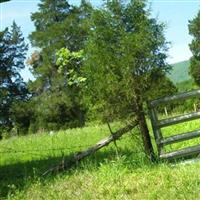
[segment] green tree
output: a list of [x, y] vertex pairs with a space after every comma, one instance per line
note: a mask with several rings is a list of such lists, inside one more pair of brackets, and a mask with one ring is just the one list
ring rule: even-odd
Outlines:
[[[30, 39], [33, 46], [39, 48], [38, 52], [34, 52], [28, 62], [31, 66], [32, 71], [36, 79], [29, 85], [34, 95], [34, 101], [41, 102], [36, 105], [37, 124], [38, 128], [44, 128], [49, 129], [56, 128], [73, 127], [79, 125], [83, 125], [84, 119], [84, 109], [80, 103], [80, 96], [78, 87], [74, 85], [65, 85], [68, 81], [64, 68], [60, 71], [61, 67], [56, 64], [57, 57], [56, 52], [63, 48], [67, 48], [71, 52], [75, 52], [82, 49], [88, 33], [89, 27], [87, 21], [92, 10], [91, 5], [85, 1], [82, 1], [79, 7], [69, 5], [66, 0], [57, 1], [53, 0], [42, 0], [39, 6], [39, 11], [32, 14], [31, 18], [35, 25], [36, 30], [29, 35]], [[78, 70], [81, 64], [73, 61], [74, 72]]]
[[41, 62], [33, 66], [33, 72], [36, 77], [41, 79], [41, 87], [45, 88], [45, 86], [51, 84], [51, 80], [57, 72], [56, 59], [56, 52], [62, 48], [65, 47], [71, 51], [78, 51], [82, 49], [86, 38], [87, 38], [87, 33], [89, 28], [87, 23], [87, 19], [90, 15], [92, 8], [87, 2], [83, 1], [79, 7], [69, 5], [66, 0], [57, 1], [53, 0], [42, 0], [39, 6], [39, 11], [32, 14], [31, 18], [35, 25], [36, 30], [31, 33], [29, 37], [33, 46], [39, 48], [39, 54], [41, 58]]
[[178, 90], [176, 86], [174, 84], [165, 74], [158, 72], [158, 74], [154, 73], [153, 73], [150, 82], [151, 80], [151, 86], [147, 91], [145, 95], [145, 98], [151, 100], [158, 98], [160, 98], [166, 96], [172, 95], [178, 92]]
[[7, 28], [2, 32], [0, 34], [0, 91], [0, 121], [1, 127], [5, 127], [9, 128], [13, 126], [13, 122], [10, 116], [10, 110], [13, 102], [19, 101], [23, 100], [27, 98], [27, 90], [26, 85], [21, 77], [20, 72], [25, 67], [24, 62], [28, 46], [26, 45], [20, 29], [14, 21], [10, 30]]
[[199, 35], [200, 27], [200, 10], [199, 12], [195, 18], [193, 20], [189, 21], [189, 33], [193, 38], [193, 39], [190, 45], [190, 49], [193, 55], [190, 60], [190, 73], [192, 76], [194, 80], [197, 85], [200, 85], [200, 33]]
[[125, 112], [127, 115], [134, 112], [138, 119], [146, 152], [149, 156], [153, 155], [153, 150], [148, 130], [145, 119], [143, 104], [146, 99], [146, 93], [151, 87], [154, 75], [164, 75], [166, 71], [168, 71], [170, 67], [166, 62], [166, 51], [169, 49], [163, 33], [164, 25], [159, 23], [154, 18], [150, 17], [150, 12], [146, 7], [146, 1], [136, 0], [127, 3], [124, 1], [113, 0], [107, 2], [103, 8], [95, 11], [94, 12], [91, 18], [91, 30], [87, 44], [85, 55], [86, 56], [85, 69], [85, 74], [87, 74], [87, 88], [88, 97], [87, 101], [91, 104], [96, 104], [98, 109], [104, 112], [110, 111], [106, 115], [108, 118], [114, 113], [120, 114]]

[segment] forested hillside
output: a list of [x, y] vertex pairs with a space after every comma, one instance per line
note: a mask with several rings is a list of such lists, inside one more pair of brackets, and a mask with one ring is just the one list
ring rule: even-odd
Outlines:
[[191, 76], [189, 74], [189, 67], [190, 63], [188, 59], [187, 61], [177, 62], [179, 63], [172, 64], [172, 69], [169, 75], [168, 76], [174, 83], [178, 83], [189, 80], [190, 78], [191, 80]]

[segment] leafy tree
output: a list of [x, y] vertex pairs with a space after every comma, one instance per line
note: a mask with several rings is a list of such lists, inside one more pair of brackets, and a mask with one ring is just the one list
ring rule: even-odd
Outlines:
[[80, 69], [82, 65], [83, 53], [83, 51], [82, 50], [78, 52], [71, 52], [67, 49], [65, 48], [63, 48], [57, 52], [57, 61], [56, 63], [59, 67], [58, 71], [61, 75], [62, 73], [64, 78], [63, 82], [67, 88], [67, 86], [80, 86], [80, 84], [86, 81], [86, 79], [85, 77], [81, 77], [81, 74]]
[[76, 52], [71, 52], [67, 49], [64, 48], [56, 53], [57, 59], [56, 63], [58, 67], [58, 72], [53, 81], [57, 84], [52, 84], [50, 93], [48, 90], [47, 92], [35, 97], [35, 100], [43, 103], [37, 106], [36, 109], [37, 119], [36, 124], [37, 122], [38, 127], [46, 129], [58, 129], [63, 128], [80, 126], [84, 124], [84, 117], [83, 115], [84, 111], [80, 103], [80, 96], [79, 92], [81, 84], [85, 81], [85, 78], [80, 76], [80, 68], [82, 65], [82, 51]]
[[190, 60], [190, 73], [194, 79], [195, 83], [198, 85], [200, 85], [200, 36], [199, 32], [200, 30], [200, 10], [199, 12], [195, 18], [193, 20], [189, 21], [189, 32], [193, 39], [190, 45], [190, 49], [193, 55]]
[[82, 0], [80, 7], [70, 6], [66, 0], [57, 1], [53, 0], [42, 0], [39, 6], [39, 11], [32, 14], [31, 18], [35, 25], [36, 30], [31, 33], [29, 37], [31, 41], [33, 46], [39, 48], [40, 52], [41, 62], [33, 66], [33, 72], [36, 77], [41, 80], [41, 84], [44, 90], [46, 85], [49, 85], [54, 76], [57, 72], [56, 59], [56, 52], [62, 48], [65, 47], [71, 51], [78, 51], [82, 49], [86, 38], [87, 34], [89, 28], [87, 24], [87, 17], [89, 17], [92, 8], [89, 4]]
[[154, 75], [160, 75], [164, 76], [165, 72], [171, 67], [166, 64], [166, 53], [168, 46], [163, 33], [164, 25], [157, 22], [157, 20], [150, 17], [150, 12], [146, 7], [146, 1], [136, 0], [126, 3], [125, 1], [111, 0], [112, 1], [107, 1], [103, 9], [99, 9], [94, 12], [91, 18], [91, 29], [85, 53], [86, 57], [85, 68], [85, 74], [87, 74], [87, 85], [86, 89], [89, 98], [87, 100], [90, 104], [94, 104], [98, 105], [98, 109], [104, 112], [110, 111], [106, 114], [108, 118], [115, 113], [120, 114], [125, 112], [126, 115], [135, 112], [139, 123], [146, 152], [151, 157], [153, 154], [153, 150], [148, 130], [145, 119], [143, 104], [146, 99], [146, 93], [151, 87]]
[[2, 127], [10, 127], [14, 124], [10, 116], [10, 110], [13, 102], [19, 101], [23, 100], [27, 98], [27, 90], [26, 85], [21, 77], [20, 72], [21, 69], [24, 69], [25, 65], [24, 64], [25, 57], [28, 46], [26, 45], [20, 29], [14, 21], [10, 30], [7, 28], [2, 32], [0, 34], [0, 95], [0, 123]]
[[152, 75], [151, 82], [151, 86], [147, 91], [145, 95], [145, 98], [150, 100], [163, 97], [166, 96], [172, 95], [178, 92], [178, 90], [176, 86], [174, 84], [165, 74], [161, 73], [158, 72], [158, 74], [154, 73]]
[[91, 5], [85, 1], [82, 1], [79, 7], [69, 5], [69, 3], [65, 0], [58, 1], [52, 0], [42, 0], [39, 6], [39, 11], [32, 14], [31, 17], [35, 25], [36, 30], [30, 34], [30, 38], [32, 45], [38, 48], [39, 50], [33, 53], [28, 62], [31, 66], [32, 71], [36, 79], [29, 86], [34, 95], [34, 100], [40, 102], [40, 104], [36, 104], [37, 125], [42, 128], [52, 129], [53, 125], [56, 129], [68, 126], [73, 127], [79, 125], [83, 125], [84, 119], [84, 109], [80, 103], [79, 88], [73, 84], [69, 86], [70, 81], [66, 79], [70, 77], [65, 73], [68, 73], [75, 75], [81, 64], [73, 60], [71, 71], [66, 72], [65, 67], [56, 64], [57, 56], [56, 54], [60, 49], [65, 48], [69, 49], [69, 52], [77, 52], [83, 48], [89, 28], [87, 21], [92, 10]]
[[13, 102], [10, 111], [10, 117], [12, 121], [14, 126], [10, 132], [13, 133], [13, 130], [15, 135], [24, 135], [28, 133], [34, 133], [37, 131], [35, 130], [30, 130], [30, 127], [33, 122], [35, 122], [36, 116], [35, 118], [35, 114], [34, 107], [35, 109], [34, 101], [30, 101], [30, 97], [26, 99], [15, 101]]
[[61, 35], [61, 28], [62, 23], [70, 13], [72, 8], [67, 1], [63, 0], [59, 1], [51, 0], [41, 0], [41, 4], [38, 4], [39, 8], [39, 11], [32, 14], [31, 18], [35, 25], [36, 30], [31, 33], [29, 37], [32, 44], [32, 46], [39, 48], [40, 52], [41, 61], [37, 65], [33, 62], [32, 70], [37, 79], [35, 83], [38, 83], [37, 88], [39, 87], [43, 90], [50, 86], [51, 80], [58, 69], [55, 65], [55, 54], [57, 50], [65, 46], [65, 42], [63, 38], [63, 32]]

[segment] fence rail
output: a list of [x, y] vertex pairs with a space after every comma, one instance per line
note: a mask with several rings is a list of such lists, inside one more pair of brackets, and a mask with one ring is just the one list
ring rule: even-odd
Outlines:
[[153, 108], [154, 108], [160, 105], [170, 103], [174, 101], [181, 100], [185, 100], [191, 98], [199, 97], [200, 95], [200, 90], [192, 90], [194, 91], [185, 92], [174, 95], [169, 96], [162, 98], [156, 99], [150, 102], [149, 101], [149, 106]]
[[157, 109], [158, 106], [167, 104], [171, 103], [175, 101], [184, 100], [191, 98], [200, 97], [200, 90], [195, 90], [187, 92], [158, 99], [148, 102], [149, 112], [150, 117], [154, 135], [158, 150], [159, 157], [163, 159], [168, 159], [182, 157], [193, 155], [200, 154], [200, 145], [189, 147], [179, 150], [173, 152], [165, 153], [164, 150], [164, 146], [182, 141], [200, 137], [200, 130], [196, 130], [180, 134], [175, 135], [168, 137], [163, 137], [162, 133], [161, 128], [189, 121], [195, 120], [200, 118], [200, 112], [196, 112], [185, 114], [175, 117], [165, 119], [161, 120], [158, 120]]

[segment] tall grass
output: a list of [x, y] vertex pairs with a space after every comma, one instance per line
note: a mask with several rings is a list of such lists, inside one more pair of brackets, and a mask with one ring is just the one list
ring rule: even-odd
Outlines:
[[[0, 142], [0, 199], [67, 199], [200, 199], [200, 163], [196, 162], [189, 165], [175, 164], [170, 164], [166, 162], [152, 163], [145, 156], [140, 136], [137, 128], [133, 131], [124, 136], [121, 140], [117, 141], [119, 156], [116, 152], [116, 146], [112, 144], [86, 159], [77, 166], [70, 170], [59, 174], [55, 174], [44, 177], [40, 176], [45, 170], [62, 160], [63, 156], [67, 156], [74, 152], [84, 149], [110, 134], [107, 125], [95, 125], [79, 129], [74, 129], [52, 133], [45, 133], [38, 135], [33, 135], [11, 138]], [[184, 131], [198, 128], [199, 123], [195, 121], [187, 125], [176, 126], [163, 130], [165, 135], [170, 135], [181, 128]], [[179, 145], [178, 148], [182, 148], [188, 145], [199, 143], [199, 139], [195, 139]], [[122, 123], [113, 123], [112, 126], [113, 131], [123, 126]]]

